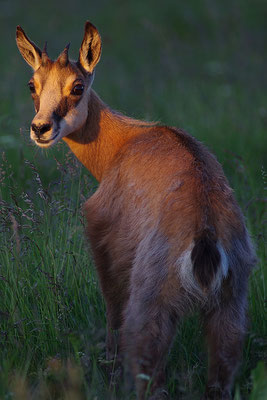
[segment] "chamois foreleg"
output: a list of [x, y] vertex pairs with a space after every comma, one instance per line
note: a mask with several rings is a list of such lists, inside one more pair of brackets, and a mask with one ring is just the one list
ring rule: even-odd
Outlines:
[[105, 241], [105, 237], [107, 234], [108, 226], [99, 216], [95, 210], [95, 207], [92, 207], [89, 199], [85, 206], [85, 210], [87, 221], [87, 228], [86, 232], [90, 243], [93, 254], [93, 256], [106, 306], [107, 331], [106, 338], [106, 357], [108, 361], [118, 357], [119, 350], [118, 347], [119, 342], [118, 337], [118, 331], [120, 328], [122, 323], [123, 309], [125, 307], [127, 287], [123, 279], [123, 274], [120, 274], [119, 267], [114, 268], [112, 257], [109, 250], [107, 241]]
[[114, 272], [112, 263], [108, 254], [103, 248], [92, 245], [93, 254], [100, 282], [102, 293], [104, 297], [106, 306], [106, 318], [107, 322], [106, 335], [106, 356], [107, 360], [115, 359], [120, 362], [119, 341], [119, 331], [122, 324], [123, 312], [126, 301], [127, 286], [119, 275]]

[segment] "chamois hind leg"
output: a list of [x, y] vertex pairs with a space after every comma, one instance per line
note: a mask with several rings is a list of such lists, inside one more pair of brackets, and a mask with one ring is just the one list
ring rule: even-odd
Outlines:
[[165, 382], [165, 361], [175, 332], [177, 315], [177, 292], [179, 295], [179, 285], [176, 270], [172, 270], [172, 265], [168, 265], [169, 245], [167, 238], [155, 229], [148, 232], [139, 244], [132, 267], [130, 281], [130, 295], [124, 313], [124, 319], [121, 331], [122, 352], [125, 358], [126, 375], [126, 385], [134, 380], [138, 400], [146, 399], [149, 391], [152, 395], [151, 399], [166, 399], [166, 393], [163, 389]]
[[127, 377], [135, 381], [135, 386], [138, 400], [143, 400], [151, 393], [150, 399], [167, 399], [167, 393], [164, 389], [165, 381], [165, 361], [175, 332], [177, 315], [174, 303], [171, 299], [175, 290], [175, 296], [177, 296], [177, 286], [173, 281], [168, 279], [167, 273], [164, 265], [161, 266], [160, 263], [147, 266], [139, 265], [139, 269], [133, 270], [133, 275], [131, 281], [131, 294], [126, 308], [124, 314], [124, 322], [122, 328], [122, 347], [125, 358], [126, 366], [126, 371], [130, 373]]
[[244, 293], [239, 298], [223, 300], [216, 308], [206, 313], [204, 320], [205, 327], [208, 345], [209, 356], [208, 379], [204, 399], [213, 400], [228, 400], [232, 399], [231, 390], [235, 374], [240, 362], [243, 344], [246, 328], [246, 302]]
[[152, 393], [155, 399], [167, 398], [164, 391], [165, 377], [165, 358], [167, 354], [173, 338], [175, 330], [175, 319], [167, 308], [156, 299], [154, 304], [146, 304], [137, 296], [131, 296], [128, 306], [125, 313], [125, 320], [122, 329], [122, 345], [126, 360], [126, 365], [130, 373], [130, 377], [134, 379], [138, 400], [142, 400], [146, 398], [147, 392]]

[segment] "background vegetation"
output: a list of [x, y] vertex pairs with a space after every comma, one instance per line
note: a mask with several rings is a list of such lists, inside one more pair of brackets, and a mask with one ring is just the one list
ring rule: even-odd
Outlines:
[[[267, 357], [267, 317], [267, 269], [264, 263], [265, 252], [264, 189], [266, 185], [266, 127], [267, 117], [266, 66], [267, 62], [266, 41], [267, 3], [263, 0], [203, 0], [177, 1], [173, 0], [89, 1], [76, 0], [72, 2], [0, 0], [0, 61], [1, 69], [0, 104], [0, 399], [95, 399], [126, 398], [121, 387], [115, 392], [118, 371], [111, 365], [112, 379], [110, 384], [104, 358], [105, 310], [92, 263], [83, 236], [82, 204], [95, 189], [97, 184], [72, 156], [63, 143], [48, 151], [41, 151], [29, 143], [29, 129], [33, 108], [26, 84], [31, 76], [29, 69], [18, 53], [15, 42], [15, 28], [18, 23], [41, 48], [46, 39], [50, 56], [55, 58], [67, 43], [71, 40], [71, 57], [77, 58], [85, 20], [89, 19], [99, 28], [103, 41], [102, 59], [97, 69], [94, 88], [109, 105], [130, 115], [181, 127], [208, 145], [221, 162], [243, 210], [260, 259], [250, 279], [250, 325], [241, 368], [237, 381], [235, 399], [265, 399], [266, 377], [263, 364]], [[180, 328], [168, 362], [168, 388], [171, 398], [198, 399], [203, 390], [207, 368], [205, 348], [198, 316], [187, 318]]]

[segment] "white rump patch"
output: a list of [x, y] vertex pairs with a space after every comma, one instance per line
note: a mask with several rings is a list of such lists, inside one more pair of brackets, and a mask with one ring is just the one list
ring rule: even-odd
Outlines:
[[221, 258], [220, 269], [221, 267], [223, 277], [226, 278], [226, 277], [228, 273], [229, 265], [227, 256], [225, 251], [222, 246], [220, 242], [218, 242], [217, 245], [217, 247], [220, 253]]
[[[206, 299], [206, 294], [201, 287], [198, 282], [195, 278], [193, 272], [193, 267], [191, 257], [191, 253], [194, 246], [193, 242], [188, 249], [183, 253], [176, 263], [182, 287], [193, 296], [203, 301], [205, 297]], [[210, 293], [214, 293], [219, 290], [222, 280], [227, 276], [228, 272], [229, 265], [227, 256], [225, 251], [220, 243], [218, 241], [217, 247], [221, 257], [221, 261], [218, 270], [210, 288]]]

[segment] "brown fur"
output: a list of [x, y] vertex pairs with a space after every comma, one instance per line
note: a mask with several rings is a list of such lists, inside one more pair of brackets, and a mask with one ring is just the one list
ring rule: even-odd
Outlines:
[[[50, 75], [63, 93], [54, 108], [50, 110], [50, 118], [60, 131], [60, 122], [75, 106], [73, 100], [61, 100], [71, 95], [71, 88], [75, 83], [75, 77], [83, 81], [89, 91], [87, 116], [84, 124], [62, 138], [81, 162], [100, 182], [99, 188], [83, 207], [87, 223], [87, 235], [90, 241], [107, 310], [107, 358], [113, 358], [119, 344], [119, 357], [123, 357], [135, 384], [139, 400], [145, 399], [148, 382], [145, 375], [152, 379], [151, 391], [158, 398], [166, 396], [160, 390], [164, 384], [164, 368], [166, 355], [171, 345], [177, 323], [195, 306], [199, 307], [203, 315], [209, 351], [209, 371], [205, 399], [230, 399], [232, 382], [241, 356], [242, 344], [246, 326], [246, 312], [247, 282], [251, 268], [255, 262], [255, 254], [244, 224], [243, 217], [221, 168], [214, 156], [200, 143], [182, 130], [131, 119], [113, 111], [101, 101], [90, 87], [93, 70], [100, 57], [101, 47], [100, 37], [95, 27], [87, 23], [78, 63], [68, 62], [66, 49], [56, 62], [49, 60], [26, 36], [20, 27], [18, 31], [18, 46], [25, 60], [35, 68], [40, 64], [33, 77], [36, 87], [35, 101], [37, 112], [42, 114], [42, 91]], [[115, 340], [113, 333], [116, 329], [119, 333], [119, 341]], [[48, 132], [45, 137], [48, 142], [52, 134]], [[39, 122], [48, 123], [44, 117]], [[67, 84], [69, 75], [73, 79]]]

